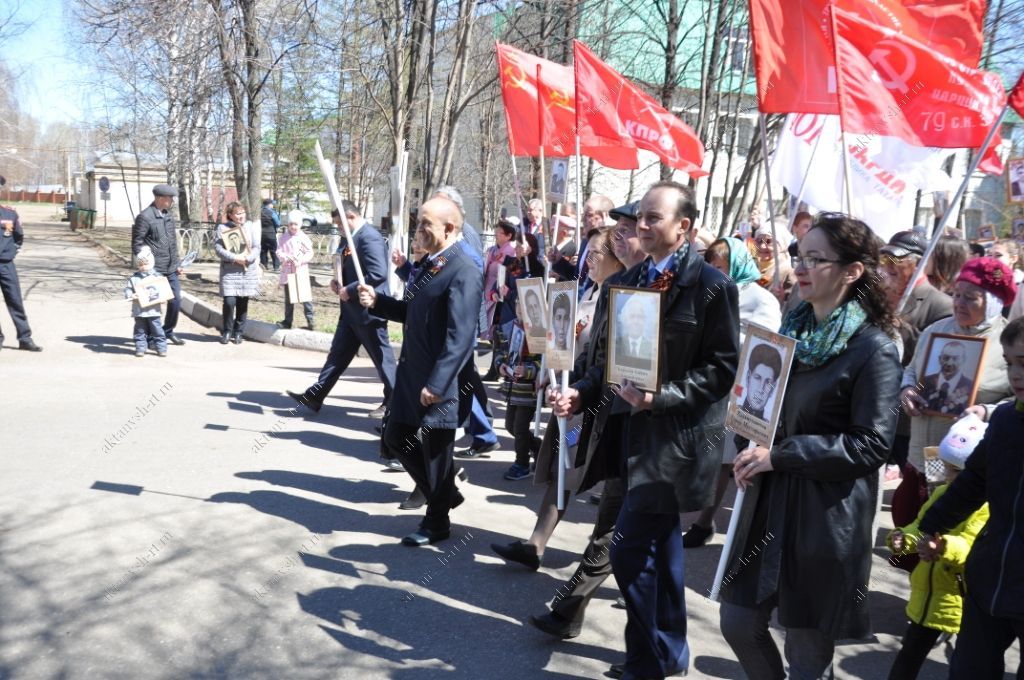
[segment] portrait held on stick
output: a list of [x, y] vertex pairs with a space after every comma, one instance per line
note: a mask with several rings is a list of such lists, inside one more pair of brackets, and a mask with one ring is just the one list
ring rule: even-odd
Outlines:
[[730, 396], [726, 426], [730, 430], [762, 446], [770, 447], [774, 438], [796, 345], [794, 339], [771, 331], [755, 324], [750, 324], [747, 328], [745, 341], [741, 352], [736, 382]]
[[224, 230], [221, 236], [225, 249], [230, 253], [242, 257], [248, 257], [250, 253], [250, 248], [246, 238], [245, 229], [241, 226], [236, 227]]
[[656, 393], [660, 390], [660, 355], [661, 333], [660, 323], [663, 293], [658, 290], [613, 286], [609, 288], [608, 340], [609, 344], [605, 381], [620, 386], [625, 379], [639, 389]]
[[926, 404], [922, 409], [924, 414], [954, 418], [959, 417], [967, 407], [973, 405], [980, 380], [981, 366], [986, 352], [987, 338], [936, 333], [931, 336], [927, 350], [924, 376], [917, 387]]
[[[548, 291], [549, 313], [546, 351], [548, 368], [557, 371], [572, 370], [575, 356], [575, 324], [577, 293], [577, 280], [549, 284]], [[529, 298], [526, 304], [529, 308]]]
[[522, 320], [527, 339], [531, 348], [537, 348], [538, 353], [543, 353], [546, 349], [548, 324], [547, 319], [548, 315], [544, 289], [544, 282], [542, 278], [535, 277], [518, 280], [519, 299], [522, 303], [525, 314], [519, 316]]

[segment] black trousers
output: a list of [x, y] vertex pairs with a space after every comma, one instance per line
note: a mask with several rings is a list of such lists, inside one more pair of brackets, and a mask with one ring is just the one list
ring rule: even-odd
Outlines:
[[450, 528], [449, 512], [457, 493], [454, 478], [455, 470], [453, 455], [455, 431], [450, 429], [421, 428], [388, 420], [383, 435], [384, 446], [399, 459], [427, 500], [426, 513], [420, 527], [432, 531], [444, 531]]
[[277, 248], [277, 241], [276, 236], [261, 235], [261, 239], [260, 258], [261, 264], [265, 269], [268, 264], [268, 260], [272, 262], [274, 270], [278, 270], [280, 262], [276, 252]]
[[[6, 306], [14, 324], [18, 341], [22, 342], [31, 339], [31, 331], [25, 311], [17, 271], [13, 261], [0, 262], [0, 287]], [[4, 337], [0, 331], [0, 341]]]
[[[1016, 638], [1024, 647], [1024, 620], [993, 617], [974, 602], [969, 593], [964, 599], [963, 615], [955, 649], [950, 662], [950, 670], [949, 679], [954, 680], [1002, 680], [1005, 667], [1004, 654]], [[1018, 666], [1016, 676], [1017, 680], [1024, 680], [1024, 660]]]
[[535, 413], [535, 404], [525, 405], [509, 404], [506, 411], [506, 430], [514, 437], [515, 463], [521, 467], [526, 467], [530, 465], [531, 456], [535, 457], [540, 447], [540, 439], [533, 436], [532, 425]]
[[552, 612], [566, 620], [582, 624], [588, 604], [601, 585], [612, 572], [610, 556], [612, 546], [617, 540], [615, 532], [615, 523], [622, 506], [624, 494], [624, 486], [622, 478], [610, 478], [605, 481], [593, 531], [578, 568], [570, 580], [560, 588], [551, 605]]
[[[284, 317], [283, 324], [287, 329], [292, 327], [294, 315], [294, 307], [295, 303], [290, 302], [290, 293], [287, 283], [284, 287]], [[313, 327], [314, 318], [313, 305], [311, 301], [301, 303], [308, 326]]]
[[902, 645], [888, 676], [889, 680], [915, 680], [926, 658], [940, 635], [941, 631], [910, 622], [902, 640]]
[[224, 296], [222, 306], [223, 328], [223, 333], [230, 333], [234, 335], [242, 335], [247, 318], [247, 313], [249, 297], [245, 296]]
[[394, 385], [397, 366], [393, 350], [388, 339], [386, 322], [382, 320], [375, 320], [368, 324], [352, 324], [341, 313], [326, 361], [316, 382], [304, 392], [305, 397], [311, 401], [322, 404], [356, 355], [359, 347], [364, 347], [372, 360], [383, 385], [385, 404], [389, 401]]

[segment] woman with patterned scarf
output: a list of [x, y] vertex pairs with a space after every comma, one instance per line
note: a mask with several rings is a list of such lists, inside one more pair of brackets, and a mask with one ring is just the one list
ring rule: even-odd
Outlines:
[[736, 483], [747, 492], [721, 593], [720, 628], [749, 678], [787, 677], [782, 659], [768, 629], [774, 609], [786, 633], [785, 654], [791, 678], [831, 677], [835, 640], [866, 637], [871, 632], [866, 593], [869, 587], [879, 469], [885, 462], [895, 433], [897, 396], [901, 370], [894, 334], [894, 317], [879, 276], [879, 238], [862, 222], [841, 214], [819, 214], [801, 244], [794, 262], [803, 302], [785, 317], [780, 331], [798, 341], [783, 403], [779, 428], [772, 446], [741, 447], [734, 464]]

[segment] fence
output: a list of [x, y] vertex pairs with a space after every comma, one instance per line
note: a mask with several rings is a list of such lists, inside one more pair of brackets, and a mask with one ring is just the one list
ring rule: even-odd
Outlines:
[[25, 190], [13, 191], [0, 189], [0, 202], [36, 202], [58, 204], [63, 206], [68, 199], [68, 194], [60, 192], [24, 191]]
[[[196, 226], [177, 228], [177, 235], [179, 255], [183, 256], [194, 249], [197, 253], [197, 261], [217, 261], [217, 256], [214, 248], [216, 225], [209, 223], [201, 223]], [[311, 264], [318, 265], [331, 265], [334, 250], [331, 246], [332, 239], [337, 238], [331, 234], [307, 234], [313, 243], [314, 255]]]

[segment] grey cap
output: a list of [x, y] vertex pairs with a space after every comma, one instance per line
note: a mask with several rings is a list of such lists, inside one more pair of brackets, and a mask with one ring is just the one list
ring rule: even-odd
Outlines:
[[610, 218], [617, 220], [624, 217], [633, 220], [637, 220], [637, 212], [639, 204], [639, 201], [635, 201], [615, 208], [608, 213]]
[[159, 197], [176, 197], [178, 194], [177, 188], [169, 184], [163, 183], [154, 186], [153, 191], [154, 196]]
[[888, 244], [884, 246], [880, 249], [881, 252], [897, 258], [901, 258], [911, 255], [923, 256], [928, 244], [926, 239], [920, 234], [914, 231], [900, 231], [893, 235]]

